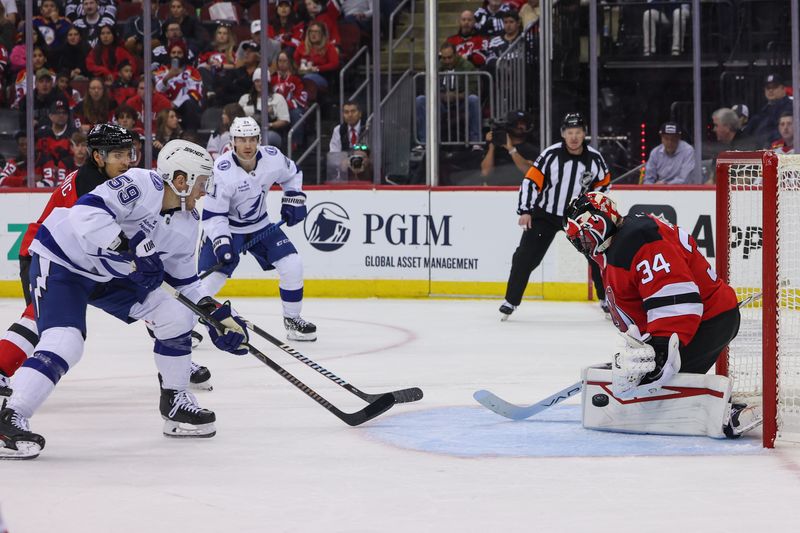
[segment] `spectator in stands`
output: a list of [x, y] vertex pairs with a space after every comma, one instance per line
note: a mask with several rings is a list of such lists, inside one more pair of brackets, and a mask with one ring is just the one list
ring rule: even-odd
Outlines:
[[[83, 13], [73, 20], [73, 25], [82, 32], [83, 40], [87, 42], [92, 49], [97, 45], [99, 38], [99, 31], [102, 26], [114, 26], [115, 22], [116, 6], [112, 0], [107, 4], [102, 7], [98, 5], [98, 0], [82, 0]], [[113, 15], [111, 15], [111, 8], [113, 5]]]
[[341, 0], [343, 20], [348, 23], [355, 23], [365, 34], [371, 34], [372, 8], [372, 0]]
[[89, 53], [89, 49], [87, 45], [83, 40], [81, 33], [76, 27], [73, 26], [68, 29], [66, 36], [66, 43], [59, 52], [57, 56], [56, 66], [59, 71], [64, 70], [69, 70], [71, 79], [87, 78], [89, 75], [86, 65], [86, 58]]
[[488, 46], [487, 57], [487, 67], [493, 70], [497, 61], [511, 46], [520, 35], [520, 22], [518, 12], [511, 10], [507, 10], [502, 13], [502, 19], [504, 27], [504, 34], [495, 36], [491, 39]]
[[523, 31], [529, 30], [532, 26], [538, 22], [541, 14], [540, 4], [540, 0], [527, 0], [519, 9], [519, 14]]
[[75, 131], [70, 138], [70, 154], [65, 161], [65, 165], [68, 173], [76, 170], [88, 161], [88, 151], [87, 136], [83, 133], [79, 131]]
[[88, 133], [94, 125], [110, 121], [113, 116], [113, 112], [116, 106], [116, 102], [111, 98], [109, 89], [100, 78], [93, 78], [89, 83], [86, 96], [81, 105], [77, 107], [75, 115], [75, 125], [85, 133]]
[[[143, 58], [144, 50], [144, 44], [143, 40], [144, 32], [144, 23], [143, 16], [130, 17], [123, 27], [122, 37], [125, 47], [135, 58]], [[162, 35], [163, 29], [161, 21], [155, 13], [151, 16], [151, 51], [162, 45], [160, 39]]]
[[713, 129], [717, 142], [704, 144], [703, 160], [705, 161], [705, 173], [707, 177], [707, 184], [715, 184], [716, 174], [715, 176], [716, 158], [720, 152], [732, 150], [748, 151], [757, 149], [755, 141], [739, 129], [739, 117], [731, 108], [719, 108], [712, 113]]
[[[251, 33], [251, 39], [242, 41], [239, 45], [236, 55], [236, 67], [242, 66], [246, 59], [247, 45], [251, 48], [254, 44], [260, 52], [260, 42], [261, 20], [253, 20], [250, 27]], [[268, 38], [266, 54], [267, 58], [267, 63], [272, 66], [278, 54], [281, 50], [281, 43], [274, 39]]]
[[[144, 168], [144, 134], [135, 130], [131, 130], [133, 141], [134, 157], [131, 161], [130, 168]], [[155, 168], [157, 161], [154, 159], [152, 163], [154, 168]]]
[[49, 114], [49, 124], [39, 127], [35, 133], [35, 144], [37, 153], [58, 161], [66, 158], [69, 154], [69, 145], [72, 134], [77, 130], [70, 124], [70, 109], [67, 100], [56, 100], [50, 105]]
[[342, 115], [343, 121], [334, 128], [331, 137], [329, 147], [329, 152], [348, 152], [353, 146], [358, 145], [367, 140], [364, 136], [365, 130], [365, 126], [362, 122], [362, 111], [359, 103], [355, 101], [351, 100], [345, 103], [342, 110]]
[[135, 75], [135, 69], [136, 61], [126, 49], [118, 43], [115, 28], [112, 26], [101, 26], [99, 32], [99, 40], [98, 45], [86, 56], [86, 66], [92, 76], [103, 79], [105, 84], [111, 86], [119, 76], [119, 71], [123, 63], [134, 68]]
[[10, 1], [16, 8], [16, 3], [12, 0], [3, 0], [0, 4], [0, 44], [8, 50], [10, 51], [16, 43], [16, 37], [17, 33], [16, 26], [6, 15], [5, 4], [6, 1]]
[[[291, 120], [287, 103], [283, 96], [271, 90], [267, 82], [268, 100], [267, 116], [269, 121], [266, 143], [280, 148], [283, 146], [282, 138], [289, 128]], [[262, 84], [261, 69], [257, 68], [253, 75], [253, 88], [249, 94], [243, 95], [239, 101], [247, 116], [251, 116], [260, 122], [261, 118], [261, 100]]]
[[217, 27], [214, 33], [214, 38], [211, 44], [211, 49], [212, 53], [222, 54], [222, 61], [219, 68], [230, 69], [235, 68], [237, 43], [237, 40], [230, 23], [220, 23]]
[[[69, 101], [68, 96], [54, 88], [54, 74], [50, 70], [42, 68], [37, 71], [34, 92], [34, 128], [50, 125], [49, 116], [49, 111], [50, 107], [54, 101], [59, 100]], [[27, 126], [27, 118], [26, 114], [27, 98], [22, 98], [19, 105], [20, 113], [19, 121], [20, 129], [25, 129]]]
[[203, 80], [203, 85], [207, 88], [206, 97], [209, 106], [217, 104], [216, 95], [217, 88], [225, 84], [225, 79], [232, 70], [236, 68], [235, 61], [236, 39], [229, 22], [219, 23], [214, 33], [214, 39], [209, 50], [199, 55], [198, 68]]
[[79, 92], [71, 86], [71, 79], [68, 71], [60, 71], [56, 77], [56, 90], [63, 92], [69, 99], [70, 110], [82, 101], [83, 97]]
[[329, 41], [326, 26], [319, 22], [312, 22], [307, 27], [304, 41], [295, 51], [293, 59], [303, 80], [311, 101], [315, 101], [319, 92], [324, 93], [328, 87], [328, 81], [324, 75], [334, 73], [339, 67], [339, 55], [335, 47]]
[[137, 94], [137, 84], [134, 80], [134, 73], [132, 65], [124, 58], [117, 66], [118, 72], [117, 76], [111, 87], [111, 94], [118, 105], [121, 105]]
[[190, 46], [196, 49], [201, 49], [203, 45], [208, 39], [208, 34], [196, 17], [187, 12], [182, 0], [171, 0], [169, 3], [169, 9], [170, 15], [167, 20], [168, 24], [172, 22], [176, 22], [180, 25], [182, 36]]
[[783, 113], [792, 111], [792, 100], [786, 93], [786, 88], [779, 74], [769, 74], [764, 80], [764, 91], [767, 102], [765, 106], [751, 117], [744, 132], [754, 139], [760, 148], [767, 147], [780, 138], [778, 131], [778, 121]]
[[32, 20], [33, 27], [37, 29], [51, 50], [58, 51], [66, 42], [66, 34], [68, 30], [72, 25], [68, 20], [60, 15], [58, 6], [55, 0], [42, 0], [39, 10], [39, 16], [34, 17]]
[[152, 54], [152, 64], [154, 69], [164, 66], [169, 66], [171, 57], [168, 47], [170, 42], [183, 41], [186, 45], [186, 50], [184, 54], [187, 64], [194, 65], [197, 55], [195, 51], [194, 46], [190, 46], [183, 38], [183, 34], [180, 24], [176, 22], [167, 22], [164, 27], [164, 35], [161, 42], [165, 43], [154, 48]]
[[237, 102], [241, 96], [249, 92], [252, 88], [252, 78], [253, 74], [260, 64], [260, 47], [254, 42], [250, 41], [246, 41], [241, 45], [244, 55], [241, 63], [237, 62], [237, 68], [228, 71], [224, 76], [215, 78], [215, 84], [214, 91], [216, 95], [215, 101], [217, 105], [222, 105]]
[[237, 103], [232, 103], [227, 105], [223, 108], [218, 128], [213, 132], [209, 138], [207, 146], [207, 150], [215, 161], [221, 155], [232, 149], [229, 128], [234, 119], [246, 116], [244, 109]]
[[[24, 25], [17, 35], [16, 43], [10, 51], [9, 58], [12, 74], [27, 68], [26, 36], [25, 36]], [[42, 68], [42, 66], [48, 66], [50, 55], [49, 47], [48, 47], [38, 30], [34, 29], [32, 33], [33, 35], [33, 45], [34, 55], [31, 56], [34, 63], [34, 69]], [[37, 63], [37, 58], [35, 54], [37, 48], [41, 51], [44, 57], [44, 61], [41, 65]]]
[[735, 104], [731, 109], [736, 113], [739, 118], [739, 129], [744, 130], [749, 120], [749, 107], [745, 104]]
[[[307, 109], [308, 105], [308, 95], [305, 89], [303, 82], [296, 73], [291, 55], [287, 52], [283, 51], [278, 56], [276, 63], [276, 70], [270, 79], [270, 85], [275, 92], [283, 95], [288, 105], [292, 125], [296, 125]], [[302, 124], [301, 127], [296, 129], [291, 142], [301, 145], [304, 143], [304, 128]]]
[[16, 26], [19, 21], [18, 10], [16, 3], [16, 0], [2, 0], [3, 14], [4, 17], [7, 21]]
[[[156, 121], [155, 139], [153, 145], [155, 151], [159, 151], [168, 142], [175, 139], [180, 139], [183, 133], [179, 122], [177, 113], [172, 109], [159, 111]], [[157, 152], [152, 155], [157, 158]]]
[[335, 47], [339, 47], [340, 39], [338, 25], [338, 21], [341, 14], [336, 4], [327, 0], [304, 0], [305, 9], [308, 15], [308, 22], [306, 25], [306, 33], [314, 21], [323, 24], [326, 29], [326, 33], [328, 42]]
[[493, 128], [486, 136], [487, 143], [481, 163], [481, 175], [494, 185], [509, 185], [520, 182], [535, 160], [538, 150], [530, 140], [530, 135], [533, 129], [533, 122], [530, 116], [522, 110], [509, 112], [502, 126]]
[[0, 173], [0, 187], [24, 187], [28, 184], [26, 183], [27, 173], [27, 152], [28, 144], [26, 130], [20, 130], [15, 133], [14, 137], [17, 142], [18, 151], [17, 154], [7, 159], [5, 165]]
[[171, 60], [170, 67], [162, 66], [153, 73], [156, 80], [156, 90], [166, 96], [173, 104], [181, 118], [183, 129], [193, 131], [200, 129], [202, 95], [203, 91], [202, 79], [199, 71], [187, 63], [186, 55], [188, 50], [185, 41], [180, 40], [170, 42], [168, 46]]
[[134, 109], [129, 106], [123, 104], [116, 108], [114, 115], [116, 124], [130, 131], [143, 130], [141, 124], [137, 123], [138, 114]]
[[[73, 22], [80, 17], [84, 17], [87, 12], [84, 0], [67, 0], [65, 7], [65, 17], [69, 20]], [[96, 2], [98, 11], [100, 12], [101, 16], [107, 16], [116, 20], [117, 8], [116, 6], [117, 0], [97, 0]]]
[[702, 182], [699, 170], [696, 165], [694, 148], [681, 139], [682, 131], [679, 125], [674, 122], [665, 122], [658, 131], [662, 142], [652, 150], [646, 163], [643, 184], [668, 184], [672, 185], [689, 184], [698, 184]]
[[278, 41], [281, 45], [283, 50], [288, 51], [291, 55], [298, 46], [299, 46], [303, 32], [303, 24], [299, 22], [292, 9], [292, 2], [289, 0], [278, 0], [276, 10], [277, 16], [269, 18], [270, 25], [269, 36]]
[[646, 57], [657, 53], [656, 46], [658, 29], [667, 30], [672, 27], [672, 39], [671, 56], [678, 56], [683, 53], [687, 24], [691, 11], [689, 3], [680, 3], [676, 0], [671, 0], [676, 6], [658, 5], [645, 10], [643, 14], [643, 39], [644, 43], [643, 54]]
[[476, 28], [478, 32], [491, 38], [497, 35], [501, 35], [504, 31], [504, 26], [502, 16], [504, 12], [511, 8], [506, 6], [502, 0], [488, 0], [485, 6], [478, 8], [474, 13], [476, 20]]
[[[457, 118], [452, 115], [459, 111], [463, 113], [466, 107], [468, 127], [468, 142], [473, 144], [473, 150], [480, 151], [480, 132], [481, 124], [480, 103], [476, 91], [477, 85], [476, 81], [463, 76], [441, 76], [440, 103], [440, 118], [442, 123], [449, 121], [455, 124], [463, 125], [463, 117]], [[474, 72], [475, 68], [472, 64], [457, 54], [453, 45], [446, 41], [440, 48], [439, 73], [458, 72]], [[426, 141], [426, 131], [425, 96], [421, 95], [416, 97], [417, 137], [423, 145]], [[460, 137], [462, 126], [456, 134]]]
[[782, 154], [791, 154], [795, 153], [793, 146], [794, 135], [793, 122], [793, 115], [792, 111], [786, 111], [780, 116], [778, 124], [778, 130], [781, 138], [779, 140], [772, 142], [771, 149]]
[[[141, 76], [137, 85], [137, 94], [125, 103], [137, 112], [137, 118], [138, 122], [144, 124], [144, 96], [146, 84], [144, 76]], [[159, 112], [172, 108], [172, 105], [168, 98], [156, 91], [152, 91], [152, 114], [150, 118], [153, 129], [156, 127], [156, 118]]]
[[[27, 92], [27, 68], [17, 71], [15, 82], [15, 98], [11, 108], [17, 108], [20, 104]], [[32, 61], [33, 70], [36, 74], [41, 70], [49, 70], [48, 60], [44, 49], [41, 45], [37, 44], [33, 46]]]
[[485, 36], [477, 32], [475, 28], [476, 24], [476, 20], [472, 11], [466, 10], [461, 13], [459, 20], [459, 29], [458, 33], [447, 38], [447, 42], [453, 44], [458, 54], [465, 59], [471, 62], [475, 67], [480, 68], [484, 66], [486, 62], [486, 54], [489, 42]]

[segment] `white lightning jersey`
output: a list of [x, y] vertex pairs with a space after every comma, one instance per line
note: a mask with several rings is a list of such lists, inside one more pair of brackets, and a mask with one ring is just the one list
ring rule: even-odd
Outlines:
[[293, 162], [273, 146], [262, 146], [258, 148], [256, 168], [251, 172], [245, 171], [240, 165], [234, 152], [228, 152], [219, 157], [215, 163], [213, 188], [204, 200], [203, 217], [203, 229], [212, 241], [221, 236], [230, 237], [231, 233], [242, 234], [254, 233], [270, 224], [266, 203], [266, 195], [272, 185], [277, 183], [284, 191], [302, 191], [302, 174]]
[[181, 288], [194, 302], [207, 295], [197, 277], [195, 256], [200, 223], [197, 211], [175, 213], [171, 215], [161, 215], [164, 190], [164, 183], [157, 173], [143, 169], [131, 169], [125, 173], [100, 185], [80, 198], [71, 208], [56, 208], [45, 220], [30, 247], [31, 251], [89, 279], [100, 281], [126, 277], [131, 271], [130, 259], [108, 249], [122, 231], [129, 240], [141, 230], [152, 239], [164, 265], [166, 282]]

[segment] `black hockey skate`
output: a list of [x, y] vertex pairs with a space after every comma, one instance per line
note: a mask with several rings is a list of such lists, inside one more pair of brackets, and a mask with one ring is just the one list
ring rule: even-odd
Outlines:
[[198, 390], [204, 390], [209, 391], [214, 390], [210, 380], [211, 378], [211, 374], [208, 368], [193, 362], [191, 364], [190, 388]]
[[317, 341], [316, 326], [312, 323], [306, 321], [300, 317], [292, 318], [284, 317], [284, 322], [287, 332], [287, 339], [298, 341]]
[[516, 306], [511, 305], [505, 300], [501, 306], [500, 305], [499, 311], [501, 314], [501, 321], [506, 321], [516, 308]]
[[192, 330], [190, 333], [191, 337], [191, 345], [193, 349], [200, 345], [202, 342], [204, 338], [202, 334], [196, 331]]
[[10, 387], [10, 378], [1, 373], [0, 374], [0, 409], [5, 408], [6, 400], [10, 397], [12, 393], [12, 389]]
[[0, 459], [31, 459], [36, 458], [45, 446], [45, 439], [41, 436], [30, 431], [27, 419], [12, 409], [6, 408], [0, 411]]
[[200, 407], [192, 394], [184, 390], [180, 391], [168, 389], [161, 389], [160, 412], [165, 421], [163, 430], [164, 436], [182, 438], [209, 438], [214, 436], [216, 432], [214, 423], [216, 419], [214, 412]]

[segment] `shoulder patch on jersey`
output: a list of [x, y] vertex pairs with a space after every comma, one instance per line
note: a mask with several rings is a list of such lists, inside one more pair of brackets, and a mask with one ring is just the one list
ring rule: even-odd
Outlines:
[[149, 174], [152, 181], [156, 190], [161, 191], [164, 189], [163, 181], [160, 176], [156, 173], [151, 171]]
[[219, 162], [217, 166], [218, 170], [223, 171], [224, 171], [229, 169], [231, 165], [230, 161], [226, 160], [223, 160]]
[[266, 146], [265, 148], [267, 153], [272, 156], [274, 156], [278, 154], [278, 151], [275, 147], [271, 146]]
[[606, 258], [609, 264], [620, 268], [629, 269], [636, 254], [646, 243], [662, 240], [657, 223], [647, 215], [638, 213], [625, 216], [623, 225], [614, 237], [614, 241], [606, 254]]

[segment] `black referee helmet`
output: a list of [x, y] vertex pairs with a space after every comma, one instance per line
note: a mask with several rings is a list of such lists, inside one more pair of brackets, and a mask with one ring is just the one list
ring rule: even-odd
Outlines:
[[562, 121], [561, 128], [562, 134], [567, 128], [582, 127], [585, 132], [587, 127], [585, 121], [583, 117], [580, 113], [574, 112], [576, 113], [569, 113], [565, 115]]

